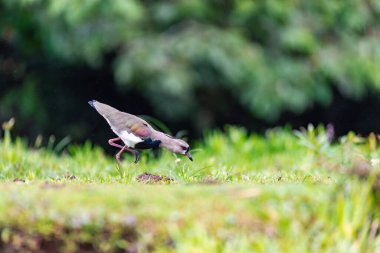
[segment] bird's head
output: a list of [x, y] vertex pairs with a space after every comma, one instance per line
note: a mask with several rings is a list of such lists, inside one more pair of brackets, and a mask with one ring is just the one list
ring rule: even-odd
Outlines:
[[165, 143], [166, 148], [177, 154], [185, 155], [186, 156], [192, 161], [193, 161], [193, 159], [189, 151], [189, 144], [182, 140], [171, 137], [170, 141], [167, 143]]

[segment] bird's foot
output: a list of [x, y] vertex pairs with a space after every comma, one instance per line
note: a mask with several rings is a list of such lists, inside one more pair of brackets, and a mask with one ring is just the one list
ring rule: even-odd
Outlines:
[[134, 163], [137, 164], [140, 159], [140, 154], [137, 150], [135, 153], [134, 151], [135, 159]]

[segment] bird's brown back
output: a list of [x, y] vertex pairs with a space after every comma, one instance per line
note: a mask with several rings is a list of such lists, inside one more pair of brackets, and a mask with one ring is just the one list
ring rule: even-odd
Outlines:
[[123, 131], [134, 132], [139, 128], [144, 126], [150, 128], [151, 128], [149, 124], [144, 120], [134, 115], [128, 113], [122, 112], [106, 104], [95, 101], [94, 104], [95, 109], [105, 118], [111, 127], [115, 132], [120, 133]]

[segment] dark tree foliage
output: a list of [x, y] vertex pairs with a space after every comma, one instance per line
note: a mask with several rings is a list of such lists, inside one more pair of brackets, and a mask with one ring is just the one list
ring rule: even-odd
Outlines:
[[305, 111], [316, 105], [329, 106], [335, 97], [358, 100], [365, 98], [367, 94], [376, 94], [380, 88], [380, 1], [330, 0], [308, 1], [279, 0], [257, 1], [244, 0], [226, 1], [181, 0], [177, 1], [95, 0], [1, 0], [0, 8], [0, 119], [15, 115], [21, 133], [33, 135], [40, 132], [72, 136], [77, 139], [91, 137], [88, 132], [105, 127], [96, 121], [86, 104], [87, 99], [96, 98], [137, 114], [152, 113], [163, 121], [174, 124], [174, 129], [200, 129], [236, 122], [251, 126], [263, 122], [276, 122], [283, 113], [294, 115]]

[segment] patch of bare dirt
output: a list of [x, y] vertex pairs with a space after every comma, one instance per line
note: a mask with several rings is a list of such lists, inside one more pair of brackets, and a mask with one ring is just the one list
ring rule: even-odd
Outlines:
[[210, 178], [207, 178], [203, 179], [201, 182], [200, 180], [200, 184], [212, 185], [216, 185], [221, 184], [221, 182], [215, 179]]
[[15, 182], [17, 184], [22, 184], [26, 182], [25, 179], [16, 178], [12, 181]]
[[69, 180], [73, 180], [76, 179], [76, 176], [69, 174], [67, 174], [67, 176], [66, 174], [64, 178]]
[[[352, 167], [347, 170], [348, 174], [354, 175], [364, 180], [368, 180], [373, 172], [372, 171], [371, 165], [366, 161], [358, 161], [354, 163]], [[380, 173], [376, 173], [374, 176], [373, 189], [377, 191], [380, 190]]]
[[137, 176], [137, 181], [143, 183], [151, 184], [152, 183], [169, 183], [175, 180], [167, 176], [162, 176], [149, 173], [145, 172]]
[[[127, 248], [112, 247], [107, 250], [100, 250], [98, 241], [109, 241], [112, 236], [112, 231], [107, 229], [100, 231], [96, 234], [94, 234], [92, 240], [85, 240], [80, 236], [81, 232], [70, 228], [58, 229], [54, 234], [46, 235], [35, 233], [31, 234], [16, 228], [0, 228], [0, 234], [2, 233], [8, 235], [1, 239], [0, 240], [0, 252], [9, 253], [27, 252], [30, 253], [49, 253], [54, 252], [61, 253], [71, 253], [112, 252], [138, 253], [138, 235], [136, 229], [133, 227], [126, 227], [120, 231], [120, 239], [125, 240], [128, 244]], [[68, 241], [61, 239], [65, 237], [73, 238]]]

